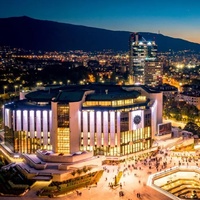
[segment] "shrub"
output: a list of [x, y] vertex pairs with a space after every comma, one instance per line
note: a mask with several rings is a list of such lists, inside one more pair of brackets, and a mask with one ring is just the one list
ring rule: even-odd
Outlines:
[[84, 174], [85, 173], [89, 170], [88, 169], [85, 165], [82, 170], [83, 170]]
[[76, 172], [77, 171], [73, 171], [72, 173], [71, 171], [71, 175], [75, 176]]
[[84, 170], [79, 169], [78, 168], [76, 172], [80, 175], [83, 171]]

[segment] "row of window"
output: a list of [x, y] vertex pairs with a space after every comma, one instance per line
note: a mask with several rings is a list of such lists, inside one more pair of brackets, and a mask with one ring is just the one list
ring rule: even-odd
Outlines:
[[147, 141], [146, 139], [144, 143], [142, 140], [142, 142], [140, 141], [136, 143], [124, 145], [112, 147], [108, 146], [104, 146], [98, 147], [96, 145], [94, 146], [85, 146], [81, 145], [80, 148], [80, 150], [89, 151], [94, 151], [94, 154], [97, 155], [114, 156], [122, 156], [131, 154], [145, 150], [150, 148], [151, 146], [151, 141], [149, 138]]

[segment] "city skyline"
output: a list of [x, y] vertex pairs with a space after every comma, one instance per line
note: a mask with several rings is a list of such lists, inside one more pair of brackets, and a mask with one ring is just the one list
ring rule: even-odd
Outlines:
[[200, 5], [200, 2], [192, 0], [189, 4], [187, 0], [178, 0], [174, 1], [170, 0], [166, 2], [161, 2], [157, 0], [151, 1], [144, 0], [141, 2], [126, 0], [125, 1], [111, 0], [104, 2], [99, 0], [95, 1], [88, 0], [84, 1], [79, 0], [75, 1], [68, 1], [60, 0], [56, 2], [52, 0], [35, 1], [31, 0], [24, 1], [22, 0], [17, 1], [11, 0], [9, 1], [1, 1], [0, 18], [4, 18], [18, 16], [27, 16], [38, 19], [54, 21], [100, 28], [111, 30], [127, 31], [134, 32], [144, 32], [161, 33], [161, 34], [177, 38], [181, 38], [193, 42], [200, 43], [200, 39], [198, 36], [200, 29], [197, 25], [199, 21], [200, 15], [198, 9]]

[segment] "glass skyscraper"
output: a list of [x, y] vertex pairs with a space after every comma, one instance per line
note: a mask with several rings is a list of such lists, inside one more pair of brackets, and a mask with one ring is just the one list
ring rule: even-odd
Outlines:
[[144, 72], [145, 62], [146, 61], [156, 61], [157, 57], [157, 46], [155, 43], [155, 41], [146, 41], [140, 34], [136, 33], [132, 33], [130, 36], [129, 41], [129, 49], [130, 47], [129, 56], [129, 83], [136, 83], [145, 84]]

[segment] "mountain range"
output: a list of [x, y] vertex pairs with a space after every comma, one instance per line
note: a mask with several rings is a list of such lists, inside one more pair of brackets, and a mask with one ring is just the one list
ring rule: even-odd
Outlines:
[[[97, 28], [83, 26], [44, 20], [40, 20], [31, 18], [26, 16], [18, 17], [0, 18], [0, 45], [4, 45], [13, 47], [22, 48], [29, 50], [56, 51], [80, 50], [89, 51], [101, 51], [105, 49], [111, 49], [114, 51], [128, 51], [129, 47], [129, 37], [131, 32], [125, 31], [114, 31]], [[195, 43], [191, 42], [178, 38], [174, 38], [160, 34], [145, 32], [139, 32], [146, 40], [151, 40], [155, 41], [158, 46], [158, 52], [165, 52], [170, 49], [173, 51], [187, 50], [189, 49], [198, 52], [200, 51], [200, 44]]]

